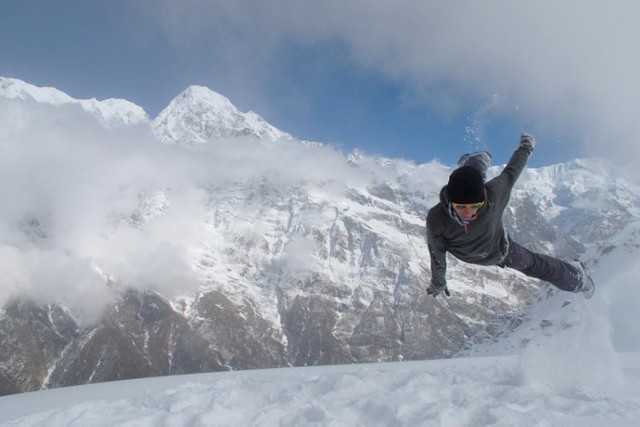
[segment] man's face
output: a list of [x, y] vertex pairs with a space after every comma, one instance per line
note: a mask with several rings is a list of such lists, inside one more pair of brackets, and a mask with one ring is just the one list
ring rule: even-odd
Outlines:
[[478, 211], [484, 204], [482, 201], [478, 203], [464, 204], [460, 204], [454, 203], [452, 204], [455, 211], [458, 216], [464, 221], [470, 221], [474, 219]]

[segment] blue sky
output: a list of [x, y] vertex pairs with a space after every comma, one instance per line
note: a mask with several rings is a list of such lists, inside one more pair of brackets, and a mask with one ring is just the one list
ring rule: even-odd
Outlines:
[[505, 163], [523, 129], [534, 133], [541, 142], [529, 165], [538, 166], [594, 155], [621, 162], [640, 159], [637, 137], [640, 128], [634, 115], [640, 94], [639, 6], [633, 0], [594, 1], [496, 1], [338, 1], [276, 0], [272, 1], [172, 0], [59, 1], [4, 2], [0, 19], [0, 76], [18, 78], [39, 86], [53, 86], [76, 98], [124, 98], [141, 106], [153, 117], [190, 84], [204, 85], [230, 98], [241, 111], [254, 110], [275, 126], [299, 138], [329, 143], [348, 151], [357, 148], [369, 154], [406, 158], [421, 163], [436, 159], [452, 164], [464, 152], [481, 148], [493, 152], [495, 163]]

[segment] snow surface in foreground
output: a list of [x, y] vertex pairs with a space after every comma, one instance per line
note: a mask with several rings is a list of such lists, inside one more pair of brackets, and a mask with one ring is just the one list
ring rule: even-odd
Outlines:
[[[468, 426], [494, 425], [499, 426], [530, 425], [587, 426], [636, 425], [640, 417], [640, 353], [627, 353], [620, 356], [620, 369], [624, 379], [611, 387], [601, 387], [596, 373], [596, 382], [586, 374], [582, 381], [568, 386], [562, 378], [538, 376], [531, 382], [531, 370], [539, 367], [518, 356], [451, 359], [447, 360], [262, 370], [191, 375], [116, 382], [66, 388], [0, 398], [0, 423], [4, 426], [269, 426], [277, 425], [378, 426], [418, 426], [423, 425]], [[553, 359], [536, 362], [552, 364]]]

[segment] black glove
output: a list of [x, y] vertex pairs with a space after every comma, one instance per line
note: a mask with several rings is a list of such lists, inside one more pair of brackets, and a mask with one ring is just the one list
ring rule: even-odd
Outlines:
[[537, 143], [535, 138], [532, 135], [525, 132], [522, 132], [520, 140], [519, 147], [524, 148], [531, 154], [533, 151]]
[[438, 296], [441, 292], [445, 292], [444, 293], [447, 297], [450, 296], [450, 293], [447, 286], [446, 285], [442, 286], [436, 286], [432, 283], [430, 287], [426, 290], [428, 294], [433, 296], [434, 297]]

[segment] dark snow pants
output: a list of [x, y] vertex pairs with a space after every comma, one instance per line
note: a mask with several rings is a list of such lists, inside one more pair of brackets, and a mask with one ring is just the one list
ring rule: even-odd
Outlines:
[[576, 290], [581, 284], [581, 280], [579, 272], [570, 264], [553, 257], [533, 252], [523, 247], [514, 241], [509, 236], [509, 248], [506, 258], [498, 265], [501, 267], [508, 267], [519, 271], [528, 276], [533, 277], [548, 282], [562, 290], [572, 292]]

